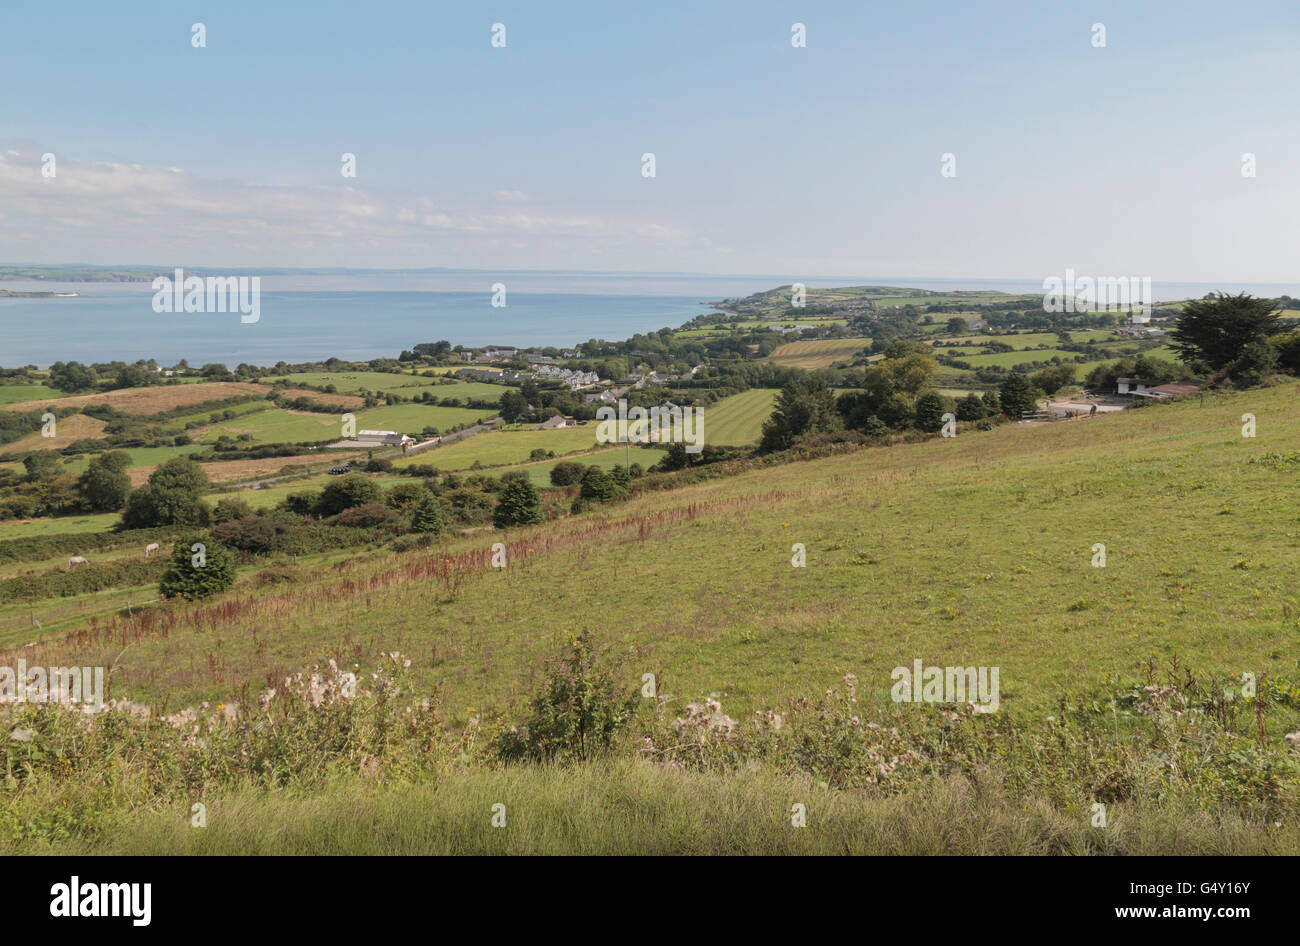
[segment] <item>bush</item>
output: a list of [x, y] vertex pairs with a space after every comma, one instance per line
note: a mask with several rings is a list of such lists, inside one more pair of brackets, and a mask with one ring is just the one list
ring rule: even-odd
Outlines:
[[322, 516], [333, 516], [351, 507], [380, 502], [382, 497], [379, 485], [359, 474], [348, 474], [338, 481], [330, 484], [322, 492], [315, 511]]
[[384, 499], [385, 504], [391, 508], [401, 510], [408, 510], [417, 507], [424, 499], [428, 495], [428, 491], [418, 483], [401, 483], [389, 490]]
[[383, 473], [391, 472], [393, 466], [391, 460], [380, 458], [369, 459], [364, 468], [366, 472]]
[[231, 588], [235, 582], [236, 572], [233, 555], [206, 535], [196, 534], [176, 542], [167, 570], [160, 583], [160, 593], [166, 598], [179, 597], [188, 600], [195, 600]]
[[541, 688], [532, 701], [531, 713], [521, 724], [501, 733], [498, 743], [498, 756], [504, 760], [586, 760], [610, 748], [619, 731], [632, 719], [638, 695], [635, 687], [629, 692], [619, 686], [611, 669], [604, 666], [588, 632], [584, 631], [576, 637], [571, 637], [566, 651], [559, 659], [548, 662]]
[[554, 466], [550, 473], [550, 482], [555, 486], [570, 486], [580, 482], [585, 471], [583, 464], [573, 461], [561, 461]]
[[312, 515], [321, 502], [321, 491], [302, 491], [289, 494], [281, 503], [280, 507], [298, 516]]
[[247, 516], [214, 525], [211, 531], [212, 537], [225, 546], [252, 554], [267, 554], [278, 549], [281, 544], [282, 537], [292, 532], [292, 527], [285, 523], [262, 516]]
[[360, 505], [349, 507], [334, 517], [333, 522], [338, 525], [359, 528], [376, 528], [389, 527], [395, 525], [401, 521], [400, 516], [392, 509], [387, 506], [377, 503], [368, 503]]

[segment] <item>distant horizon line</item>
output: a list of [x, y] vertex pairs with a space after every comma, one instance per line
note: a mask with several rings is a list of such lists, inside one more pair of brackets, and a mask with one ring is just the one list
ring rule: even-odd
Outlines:
[[[196, 271], [219, 271], [256, 270], [264, 273], [319, 275], [426, 273], [507, 273], [647, 277], [657, 276], [775, 280], [793, 278], [786, 274], [663, 270], [607, 270], [552, 268], [496, 268], [431, 266], [399, 267], [273, 266], [165, 265], [125, 263], [99, 264], [76, 262], [54, 263], [19, 262], [0, 262], [0, 268], [73, 269], [150, 272], [189, 269]], [[805, 274], [800, 278], [822, 280], [849, 280], [845, 285], [883, 285], [893, 288], [920, 288], [905, 285], [901, 282], [871, 283], [853, 282], [862, 280], [921, 281], [1034, 283], [1050, 277], [1024, 276], [926, 276], [913, 274], [909, 276], [859, 276], [839, 274]], [[1300, 280], [1292, 282], [1247, 279], [1214, 281], [1153, 278], [1155, 283], [1210, 287], [1223, 285], [1300, 286]]]

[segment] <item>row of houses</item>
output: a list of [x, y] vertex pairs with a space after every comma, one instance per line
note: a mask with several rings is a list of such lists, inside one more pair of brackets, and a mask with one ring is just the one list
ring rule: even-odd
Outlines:
[[560, 360], [572, 360], [581, 357], [580, 349], [565, 349], [561, 351], [560, 359], [546, 355], [529, 353], [512, 346], [505, 346], [489, 345], [480, 350], [468, 353], [471, 361], [488, 362], [498, 362], [509, 361], [522, 357], [532, 364], [555, 364]]
[[593, 371], [580, 371], [556, 366], [549, 364], [541, 364], [534, 369], [537, 377], [550, 380], [558, 380], [567, 384], [570, 390], [574, 391], [600, 384], [601, 380], [598, 374]]

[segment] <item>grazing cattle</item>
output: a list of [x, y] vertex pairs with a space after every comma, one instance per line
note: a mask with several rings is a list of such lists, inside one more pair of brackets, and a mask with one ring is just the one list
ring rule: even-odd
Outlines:
[[88, 560], [85, 557], [77, 555], [69, 558], [68, 563], [69, 569], [88, 564]]
[[150, 543], [146, 546], [145, 553], [146, 558], [150, 557], [154, 552], [158, 552], [160, 549], [160, 544], [156, 542]]

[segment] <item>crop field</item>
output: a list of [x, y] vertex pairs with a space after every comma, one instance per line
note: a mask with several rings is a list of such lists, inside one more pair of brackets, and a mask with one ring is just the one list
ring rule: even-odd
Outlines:
[[828, 367], [837, 362], [851, 360], [865, 348], [870, 345], [870, 339], [851, 338], [849, 339], [822, 339], [792, 342], [778, 347], [768, 356], [767, 360], [778, 365], [803, 368], [809, 370]]
[[[160, 385], [141, 388], [130, 388], [85, 395], [57, 398], [59, 407], [84, 406], [90, 404], [107, 404], [127, 413], [150, 415], [190, 405], [250, 394], [264, 396], [268, 393], [267, 386], [244, 382], [198, 382], [190, 384]], [[36, 410], [44, 407], [52, 401], [35, 399], [6, 405], [5, 410]]]
[[771, 414], [779, 392], [773, 389], [755, 388], [727, 398], [706, 408], [704, 414], [704, 434], [706, 443], [718, 445], [741, 445], [757, 443], [761, 436], [761, 427]]
[[38, 430], [22, 438], [0, 446], [0, 453], [19, 455], [31, 451], [53, 449], [79, 439], [99, 437], [106, 425], [104, 421], [81, 414], [77, 414], [56, 421], [54, 438], [47, 438]]

